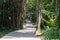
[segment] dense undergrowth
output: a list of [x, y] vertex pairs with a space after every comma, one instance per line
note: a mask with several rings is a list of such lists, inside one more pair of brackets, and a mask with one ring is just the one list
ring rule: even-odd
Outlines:
[[53, 40], [51, 39], [56, 40], [60, 40], [60, 28], [52, 27], [47, 29], [46, 29], [45, 33], [43, 35], [45, 40]]
[[13, 29], [9, 28], [8, 28], [5, 26], [2, 28], [0, 28], [0, 38], [11, 32], [19, 29], [20, 28], [15, 27], [14, 29], [12, 28]]

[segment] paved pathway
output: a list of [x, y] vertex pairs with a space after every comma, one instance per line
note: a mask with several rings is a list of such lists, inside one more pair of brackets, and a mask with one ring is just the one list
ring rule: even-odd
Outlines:
[[8, 34], [2, 38], [0, 40], [42, 40], [40, 38], [34, 35], [35, 30], [36, 30], [33, 26], [32, 24], [28, 23], [25, 25], [28, 27], [22, 30], [19, 30], [12, 32]]

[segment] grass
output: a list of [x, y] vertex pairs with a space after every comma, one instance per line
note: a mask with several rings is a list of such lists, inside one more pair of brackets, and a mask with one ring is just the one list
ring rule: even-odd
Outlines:
[[0, 28], [0, 38], [1, 38], [10, 32], [14, 31], [20, 29], [18, 28], [11, 29], [9, 28], [2, 28], [4, 29]]
[[46, 31], [43, 29], [41, 29], [41, 32], [44, 33]]
[[42, 29], [41, 31], [43, 34], [44, 39], [47, 40], [52, 40], [50, 39], [56, 40], [60, 40], [60, 29], [57, 30], [56, 26], [55, 28], [51, 27], [53, 28], [49, 28], [45, 30]]
[[4, 36], [10, 32], [9, 30], [4, 30], [0, 31], [0, 38]]

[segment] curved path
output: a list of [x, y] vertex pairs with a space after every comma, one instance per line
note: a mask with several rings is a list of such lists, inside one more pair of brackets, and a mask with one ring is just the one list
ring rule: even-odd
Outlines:
[[42, 40], [40, 38], [34, 35], [34, 33], [36, 29], [34, 28], [32, 24], [28, 23], [26, 25], [27, 27], [26, 28], [22, 30], [18, 30], [10, 33], [5, 36], [2, 38], [0, 40]]

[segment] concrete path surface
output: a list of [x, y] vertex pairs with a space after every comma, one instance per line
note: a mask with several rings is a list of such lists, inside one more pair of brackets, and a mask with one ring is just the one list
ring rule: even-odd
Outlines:
[[[0, 40], [41, 40], [40, 38], [34, 35], [34, 33], [36, 29], [32, 27], [33, 25], [28, 23], [26, 24], [27, 28], [20, 30], [15, 31], [8, 34], [2, 38]], [[30, 25], [32, 25], [31, 27]], [[28, 26], [27, 26], [28, 25]]]

